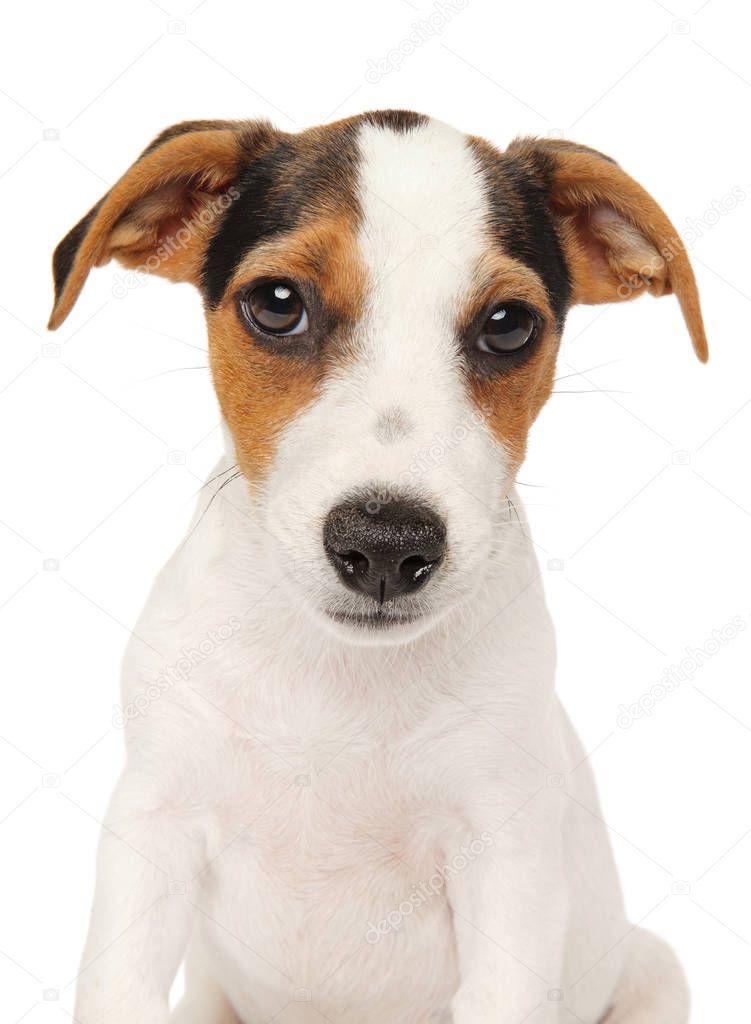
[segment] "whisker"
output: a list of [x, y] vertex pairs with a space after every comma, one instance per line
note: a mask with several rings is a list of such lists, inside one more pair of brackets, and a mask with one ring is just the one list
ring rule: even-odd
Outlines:
[[237, 464], [234, 464], [206, 481], [193, 493], [192, 497], [197, 497], [201, 492], [207, 486], [233, 470], [238, 468]]
[[203, 489], [211, 483], [235, 469], [237, 469], [239, 465], [235, 464], [222, 471], [206, 481], [202, 485], [200, 489], [201, 491]]
[[202, 353], [206, 354], [207, 350], [206, 345], [197, 345], [175, 336], [158, 330], [148, 325], [137, 325], [139, 329], [142, 329], [158, 336], [166, 338], [184, 345]]
[[584, 371], [577, 371], [554, 378], [555, 382], [577, 376], [584, 376], [585, 374], [593, 372], [599, 369], [608, 367], [623, 361], [621, 359], [617, 359], [585, 369]]
[[552, 390], [551, 395], [574, 394], [621, 394], [623, 395], [632, 394], [632, 392], [615, 389], [606, 389], [597, 387], [593, 389], [570, 389]]
[[199, 365], [197, 366], [192, 366], [171, 368], [149, 376], [140, 379], [139, 383], [147, 382], [161, 377], [167, 375], [188, 370], [207, 370], [209, 369], [208, 365]]
[[[180, 549], [184, 547], [193, 535], [210, 509], [215, 499], [226, 486], [242, 475], [242, 471], [239, 470], [225, 480], [224, 480], [217, 489], [213, 492], [209, 501], [192, 530], [190, 532], [181, 546]], [[212, 481], [206, 481], [209, 483], [225, 474], [218, 474], [217, 477], [212, 478]], [[233, 469], [238, 467], [229, 467]]]

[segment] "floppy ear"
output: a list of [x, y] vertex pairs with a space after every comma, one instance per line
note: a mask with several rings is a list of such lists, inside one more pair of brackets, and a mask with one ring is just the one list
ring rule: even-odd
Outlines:
[[680, 235], [655, 200], [611, 159], [593, 150], [563, 140], [516, 139], [506, 152], [528, 165], [546, 183], [551, 210], [556, 216], [572, 279], [572, 302], [590, 304], [627, 300], [647, 291], [656, 296], [676, 293], [697, 357], [704, 363], [709, 356], [695, 279]]
[[52, 331], [61, 325], [72, 308], [92, 267], [103, 265], [114, 257], [127, 267], [137, 268], [178, 281], [199, 282], [203, 253], [224, 211], [239, 193], [233, 186], [243, 166], [268, 145], [275, 132], [267, 122], [220, 122], [207, 121], [178, 124], [163, 132], [109, 191], [57, 246], [53, 258], [55, 302], [48, 326]]

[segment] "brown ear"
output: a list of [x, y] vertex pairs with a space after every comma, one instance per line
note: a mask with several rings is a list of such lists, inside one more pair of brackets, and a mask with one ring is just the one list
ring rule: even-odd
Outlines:
[[167, 129], [150, 145], [126, 173], [58, 245], [53, 256], [55, 302], [48, 326], [52, 331], [62, 324], [75, 302], [92, 267], [103, 265], [115, 257], [125, 266], [164, 276], [172, 280], [199, 283], [203, 253], [221, 218], [222, 213], [240, 193], [234, 186], [243, 165], [269, 143], [275, 131], [266, 122], [187, 122]]
[[611, 159], [591, 149], [561, 140], [519, 139], [511, 143], [508, 153], [534, 167], [547, 184], [552, 212], [556, 214], [572, 280], [572, 302], [590, 304], [628, 300], [647, 291], [656, 296], [676, 293], [697, 356], [704, 363], [709, 356], [695, 279], [680, 235], [655, 200]]

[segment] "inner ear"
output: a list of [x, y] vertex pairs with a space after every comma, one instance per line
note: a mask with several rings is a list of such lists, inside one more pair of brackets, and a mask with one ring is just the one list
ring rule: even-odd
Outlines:
[[616, 273], [626, 275], [629, 279], [636, 276], [655, 294], [663, 294], [669, 291], [666, 262], [655, 246], [638, 228], [610, 206], [601, 204], [589, 210], [589, 227], [596, 244], [600, 246], [610, 266]]
[[197, 182], [191, 177], [171, 181], [133, 203], [126, 213], [115, 225], [110, 234], [106, 251], [102, 255], [102, 264], [113, 258], [128, 267], [147, 266], [149, 271], [176, 280], [186, 280], [194, 276], [187, 264], [203, 251], [202, 243], [210, 234], [212, 225], [232, 200], [231, 179], [212, 183], [211, 187]]
[[671, 293], [667, 263], [653, 242], [634, 224], [610, 205], [602, 203], [585, 207], [573, 212], [563, 213], [564, 234], [568, 237], [574, 289], [574, 301], [578, 303], [593, 304], [630, 299], [646, 291], [657, 296]]

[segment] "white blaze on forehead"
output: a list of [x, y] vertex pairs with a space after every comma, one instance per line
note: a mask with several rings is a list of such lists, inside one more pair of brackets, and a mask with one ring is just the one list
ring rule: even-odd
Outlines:
[[472, 288], [476, 268], [488, 246], [489, 209], [480, 172], [462, 134], [434, 121], [404, 133], [369, 125], [360, 128], [358, 185], [361, 214], [357, 256], [366, 273], [366, 298], [359, 322], [352, 327], [351, 356], [327, 376], [318, 398], [284, 429], [279, 441], [275, 463], [267, 478], [269, 532], [283, 537], [288, 559], [310, 567], [330, 600], [344, 599], [321, 544], [321, 524], [334, 505], [372, 487], [377, 495], [410, 494], [437, 511], [446, 522], [449, 556], [431, 591], [440, 607], [473, 589], [487, 566], [494, 520], [491, 510], [497, 508], [508, 474], [506, 457], [470, 396], [455, 335], [457, 316]]
[[425, 333], [440, 327], [451, 328], [459, 304], [471, 285], [477, 261], [487, 245], [488, 206], [480, 173], [469, 148], [464, 134], [431, 119], [423, 126], [404, 132], [367, 125], [360, 130], [359, 196], [362, 212], [360, 249], [369, 278], [369, 288], [381, 329]]

